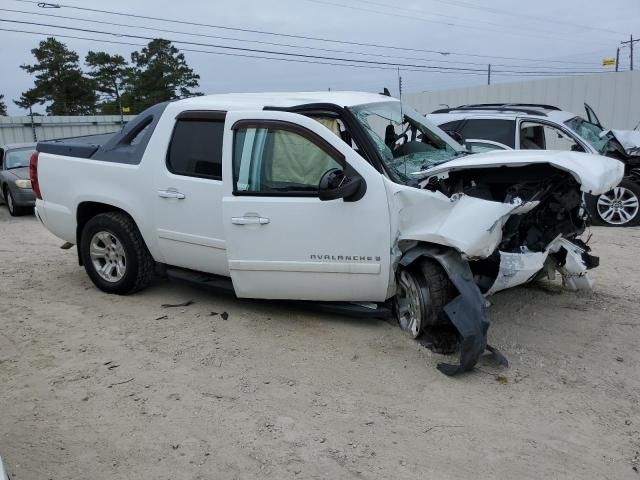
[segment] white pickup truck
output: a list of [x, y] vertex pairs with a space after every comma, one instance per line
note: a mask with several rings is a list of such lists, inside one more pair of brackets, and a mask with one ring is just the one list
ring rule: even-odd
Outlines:
[[502, 152], [468, 155], [465, 149], [417, 112], [389, 96], [351, 92], [240, 94], [203, 96], [157, 105], [142, 113], [104, 144], [88, 144], [75, 141], [41, 142], [30, 166], [38, 219], [55, 235], [78, 247], [79, 260], [98, 289], [123, 295], [145, 288], [157, 268], [199, 279], [230, 279], [237, 297], [359, 303], [360, 308], [391, 305], [401, 327], [415, 338], [427, 327], [443, 322], [452, 322], [461, 334], [461, 365], [439, 365], [443, 372], [451, 374], [470, 369], [485, 349], [488, 320], [484, 295], [529, 281], [541, 272], [551, 275], [557, 269], [571, 287], [590, 286], [586, 270], [598, 263], [579, 237], [585, 229], [582, 192], [597, 194], [608, 191], [622, 179], [623, 165], [615, 159], [572, 152]]

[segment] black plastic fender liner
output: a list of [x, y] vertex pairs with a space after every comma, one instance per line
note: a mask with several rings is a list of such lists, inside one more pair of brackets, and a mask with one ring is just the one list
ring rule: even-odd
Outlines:
[[490, 323], [485, 299], [475, 282], [468, 262], [455, 250], [437, 246], [418, 245], [404, 254], [399, 265], [406, 267], [420, 257], [426, 257], [431, 258], [439, 262], [448, 274], [451, 281], [460, 294], [444, 307], [445, 312], [462, 337], [460, 348], [460, 365], [441, 363], [437, 365], [438, 370], [447, 375], [452, 376], [472, 370], [486, 349], [492, 353], [494, 358], [498, 363], [506, 366], [508, 363], [505, 357], [493, 347], [487, 346], [487, 334]]

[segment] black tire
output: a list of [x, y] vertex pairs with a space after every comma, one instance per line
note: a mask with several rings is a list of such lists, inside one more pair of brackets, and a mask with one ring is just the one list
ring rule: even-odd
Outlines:
[[[591, 216], [593, 225], [601, 226], [622, 227], [627, 227], [640, 225], [640, 208], [635, 208], [635, 214], [627, 221], [620, 223], [624, 217], [620, 214], [616, 213], [611, 216], [610, 221], [604, 218], [602, 211], [604, 207], [599, 208], [598, 203], [602, 197], [613, 196], [615, 189], [600, 196], [589, 195], [585, 195], [586, 206]], [[631, 195], [635, 196], [636, 202], [640, 202], [640, 185], [625, 177], [616, 188], [621, 187], [627, 191]]]
[[[107, 212], [95, 216], [86, 223], [81, 233], [80, 253], [86, 272], [96, 286], [104, 292], [116, 294], [130, 294], [143, 289], [148, 286], [153, 277], [155, 264], [133, 219], [124, 213], [114, 212]], [[119, 280], [107, 281], [98, 271], [91, 254], [91, 244], [93, 237], [105, 232], [117, 241], [121, 246], [126, 260], [123, 274]]]
[[11, 216], [16, 217], [21, 216], [25, 214], [25, 209], [22, 207], [16, 206], [11, 191], [8, 187], [5, 187], [4, 196], [9, 213]]
[[394, 300], [394, 309], [399, 326], [414, 338], [418, 338], [425, 328], [448, 323], [446, 316], [442, 314], [445, 305], [451, 301], [456, 295], [456, 290], [442, 266], [434, 260], [423, 259], [398, 272], [398, 292]]

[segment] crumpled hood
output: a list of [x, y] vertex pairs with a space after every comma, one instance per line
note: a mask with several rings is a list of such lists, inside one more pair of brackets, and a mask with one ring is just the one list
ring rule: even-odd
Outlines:
[[497, 151], [486, 153], [469, 155], [461, 157], [423, 171], [416, 175], [420, 177], [425, 177], [457, 170], [463, 170], [473, 168], [483, 168], [512, 167], [534, 164], [546, 163], [568, 172], [580, 183], [582, 192], [598, 195], [608, 191], [621, 182], [624, 175], [624, 166], [622, 162], [608, 157], [577, 152], [520, 150], [522, 151]]
[[29, 171], [29, 167], [19, 167], [21, 168], [16, 168], [8, 170], [7, 169], [7, 173], [14, 175], [17, 179], [24, 179], [28, 180], [30, 178]]
[[628, 155], [636, 156], [640, 156], [640, 131], [634, 130], [610, 130], [611, 132], [620, 143], [623, 147]]

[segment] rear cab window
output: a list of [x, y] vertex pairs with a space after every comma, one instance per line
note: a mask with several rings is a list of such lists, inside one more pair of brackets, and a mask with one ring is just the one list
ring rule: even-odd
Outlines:
[[166, 164], [169, 171], [173, 174], [217, 180], [222, 180], [222, 147], [224, 128], [224, 112], [186, 112], [177, 118], [167, 156]]

